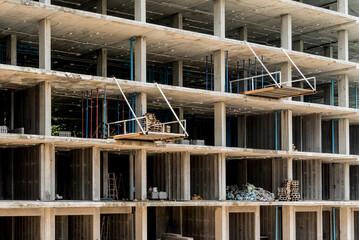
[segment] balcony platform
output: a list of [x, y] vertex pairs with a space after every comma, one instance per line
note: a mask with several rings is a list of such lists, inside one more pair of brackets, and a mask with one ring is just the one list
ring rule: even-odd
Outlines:
[[264, 88], [248, 91], [243, 92], [243, 94], [252, 96], [256, 96], [263, 97], [279, 99], [284, 98], [295, 97], [307, 95], [311, 95], [316, 93], [316, 91], [311, 90], [307, 89], [291, 87], [284, 86], [278, 87], [279, 86], [274, 86], [272, 87]]

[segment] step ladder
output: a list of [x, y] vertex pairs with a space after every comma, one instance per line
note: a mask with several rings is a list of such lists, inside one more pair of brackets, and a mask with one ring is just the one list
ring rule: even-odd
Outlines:
[[102, 217], [101, 230], [101, 240], [110, 240], [109, 237], [109, 221], [108, 216], [104, 216]]
[[118, 200], [118, 192], [117, 183], [116, 174], [114, 173], [108, 173], [108, 198], [111, 198], [115, 200]]

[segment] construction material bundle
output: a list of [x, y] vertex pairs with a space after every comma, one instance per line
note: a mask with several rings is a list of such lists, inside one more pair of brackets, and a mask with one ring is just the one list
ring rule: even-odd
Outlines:
[[228, 200], [234, 200], [253, 201], [274, 201], [276, 196], [272, 193], [259, 187], [255, 187], [254, 185], [248, 183], [241, 186], [234, 185], [226, 187], [227, 199]]
[[151, 113], [146, 113], [145, 116], [147, 117], [148, 121], [148, 131], [153, 132], [163, 132], [163, 127], [166, 129], [164, 129], [166, 133], [170, 133], [171, 131], [171, 126], [166, 126], [162, 125], [160, 121], [156, 118], [155, 114]]
[[284, 179], [282, 183], [282, 187], [278, 188], [278, 200], [281, 201], [298, 201], [300, 200], [299, 185], [299, 180], [285, 179]]

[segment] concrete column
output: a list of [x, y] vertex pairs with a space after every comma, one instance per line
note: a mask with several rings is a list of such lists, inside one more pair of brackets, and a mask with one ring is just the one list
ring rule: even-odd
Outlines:
[[[146, 63], [146, 38], [142, 36], [137, 36], [134, 43], [135, 53], [135, 80], [138, 81], [143, 82], [145, 83], [147, 79], [146, 78], [146, 74], [147, 70]], [[135, 0], [137, 1], [139, 0]]]
[[134, 15], [135, 19], [134, 20], [142, 22], [146, 22], [146, 0], [134, 0], [134, 5], [135, 3], [134, 10]]
[[354, 214], [351, 208], [349, 207], [342, 207], [340, 210], [340, 239], [343, 240], [350, 240], [354, 239], [354, 227], [355, 229], [354, 222]]
[[108, 198], [108, 185], [109, 181], [108, 176], [108, 152], [102, 152], [102, 167], [103, 185], [103, 198]]
[[52, 208], [44, 208], [44, 212], [42, 217], [41, 215], [41, 235], [40, 239], [43, 240], [54, 240], [55, 238], [55, 218], [54, 209]]
[[292, 50], [292, 17], [290, 14], [286, 14], [281, 16], [281, 47], [286, 48], [284, 49]]
[[96, 240], [101, 240], [101, 223], [100, 208], [94, 208], [93, 217], [92, 215], [93, 225], [92, 223], [93, 238], [91, 239]]
[[283, 234], [282, 232], [283, 239], [290, 240], [294, 240], [296, 239], [295, 230], [296, 226], [295, 219], [295, 215], [294, 206], [283, 206], [282, 209], [282, 226]]
[[238, 147], [245, 148], [246, 148], [246, 142], [247, 130], [246, 125], [247, 117], [246, 115], [242, 115], [237, 117], [237, 126], [238, 134], [237, 132], [238, 138]]
[[220, 153], [219, 155], [218, 153], [218, 167], [217, 172], [218, 170], [218, 200], [226, 200], [226, 161], [225, 154]]
[[103, 14], [106, 15], [107, 13], [107, 0], [97, 0], [97, 13]]
[[215, 142], [215, 146], [220, 146], [225, 147], [226, 145], [226, 106], [224, 102], [217, 102], [219, 103], [215, 103], [214, 110], [214, 132]]
[[6, 64], [17, 65], [17, 36], [15, 35], [11, 35], [7, 37], [6, 54]]
[[349, 201], [350, 199], [350, 167], [349, 163], [343, 163], [344, 173], [343, 180], [344, 178], [344, 199], [345, 201]]
[[349, 106], [349, 80], [348, 75], [342, 75], [339, 77], [338, 88], [338, 104], [340, 107], [344, 107], [348, 108]]
[[143, 206], [137, 206], [139, 207], [135, 207], [135, 232], [136, 235], [135, 240], [147, 240], [147, 207]]
[[229, 238], [229, 214], [227, 211], [226, 207], [217, 207], [215, 210], [215, 240], [228, 240]]
[[348, 14], [349, 4], [348, 5], [348, 0], [338, 0], [337, 2], [338, 12], [346, 14]]
[[182, 160], [181, 167], [181, 183], [182, 187], [181, 196], [181, 200], [189, 200], [191, 199], [190, 190], [190, 154], [189, 152], [185, 152], [181, 154], [181, 162]]
[[290, 151], [292, 151], [293, 138], [292, 123], [292, 110], [284, 110], [281, 115], [281, 150]]
[[51, 0], [39, 0], [40, 3], [51, 4]]
[[147, 112], [147, 93], [141, 92], [142, 93], [137, 93], [137, 97], [136, 108], [136, 113], [137, 117], [139, 117], [144, 116]]
[[40, 171], [41, 177], [40, 175], [41, 183], [41, 190], [40, 197], [41, 201], [51, 201], [55, 200], [55, 149], [54, 144], [41, 144], [40, 147], [40, 164], [41, 173]]
[[100, 151], [99, 147], [92, 147], [92, 200], [94, 201], [98, 201], [100, 200], [101, 184], [101, 176]]
[[14, 129], [15, 112], [14, 110], [15, 106], [14, 91], [11, 91], [10, 96], [11, 100], [10, 111], [10, 117], [9, 115], [10, 121], [10, 129]]
[[318, 153], [322, 152], [322, 119], [321, 114], [310, 114], [302, 117], [302, 151], [305, 152], [318, 152]]
[[39, 127], [39, 134], [42, 135], [51, 136], [51, 86], [50, 82], [41, 82], [39, 85], [39, 117], [38, 115], [39, 123], [38, 121]]
[[331, 88], [331, 84], [327, 85], [324, 88], [324, 104], [329, 105], [333, 104], [332, 103], [332, 99], [333, 101], [332, 97]]
[[146, 167], [147, 161], [147, 157], [146, 150], [140, 149], [142, 150], [136, 150], [135, 153], [135, 198], [138, 200], [146, 200], [147, 198], [147, 165]]
[[134, 199], [134, 154], [133, 156], [132, 151], [130, 151], [129, 156], [129, 190], [129, 199], [132, 200]]
[[173, 85], [175, 86], [179, 86], [183, 87], [183, 61], [179, 60], [172, 63], [173, 73]]
[[239, 30], [239, 40], [246, 41], [248, 41], [248, 35], [247, 26], [242, 26], [244, 27], [240, 27]]
[[[180, 120], [184, 120], [184, 109], [181, 107], [179, 107], [178, 110], [178, 117]], [[183, 130], [179, 125], [178, 123], [177, 128], [179, 128], [179, 131], [178, 132], [182, 134], [183, 134]]]
[[335, 57], [334, 56], [333, 51], [333, 46], [329, 45], [330, 46], [326, 46], [323, 48], [324, 52], [324, 56], [331, 58]]
[[225, 37], [225, 0], [213, 0], [214, 14], [214, 35], [220, 37]]
[[293, 160], [292, 158], [288, 158], [287, 161], [287, 178], [293, 179]]
[[349, 133], [349, 119], [340, 119], [338, 122], [338, 140], [339, 150], [339, 154], [350, 154], [350, 142]]
[[293, 48], [293, 50], [301, 52], [304, 52], [304, 44], [303, 40], [296, 40], [298, 41], [294, 41]]
[[[47, 70], [51, 70], [51, 24], [50, 20], [45, 18], [46, 19], [42, 19], [39, 23], [39, 68]], [[43, 0], [46, 1], [48, 0]]]
[[320, 206], [318, 211], [316, 211], [317, 221], [317, 239], [323, 239], [323, 213], [322, 206]]
[[281, 63], [280, 67], [281, 72], [282, 82], [286, 82], [286, 84], [285, 85], [289, 87], [292, 86], [292, 66], [291, 62], [287, 61], [289, 62], [285, 62]]
[[348, 30], [342, 30], [338, 32], [338, 59], [340, 60], [349, 61], [349, 39]]
[[221, 50], [216, 50], [213, 55], [214, 73], [214, 90], [216, 91], [225, 92], [225, 80], [226, 76], [225, 61], [226, 56], [225, 51]]
[[180, 29], [183, 29], [183, 17], [182, 13], [177, 13], [173, 15], [172, 18], [172, 27]]
[[255, 213], [254, 211], [255, 217], [255, 224], [254, 228], [255, 234], [255, 239], [260, 239], [260, 206], [255, 206]]
[[103, 49], [99, 49], [97, 53], [97, 76], [100, 76], [107, 77], [107, 58], [108, 52], [106, 48], [101, 48]]

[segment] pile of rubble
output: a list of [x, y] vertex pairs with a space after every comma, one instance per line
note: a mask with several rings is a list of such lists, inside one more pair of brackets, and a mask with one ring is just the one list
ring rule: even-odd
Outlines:
[[266, 201], [270, 202], [275, 200], [275, 195], [272, 193], [259, 187], [255, 187], [254, 185], [248, 183], [241, 186], [234, 185], [226, 187], [227, 200], [233, 200], [254, 201]]

